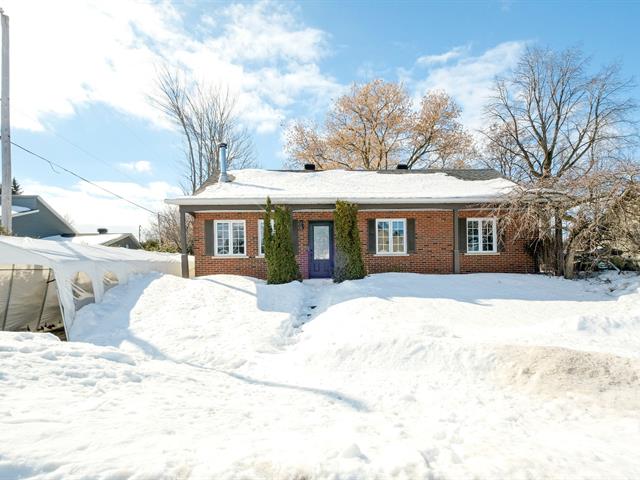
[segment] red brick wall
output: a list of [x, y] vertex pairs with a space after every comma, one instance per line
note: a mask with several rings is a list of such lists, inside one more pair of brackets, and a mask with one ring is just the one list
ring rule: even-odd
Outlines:
[[[453, 215], [451, 211], [359, 211], [358, 221], [364, 261], [368, 273], [396, 271], [422, 273], [453, 273]], [[220, 213], [199, 213], [195, 215], [194, 230], [194, 249], [196, 264], [196, 276], [215, 274], [235, 274], [266, 278], [266, 266], [264, 258], [258, 258], [258, 220], [263, 217], [261, 212], [222, 212]], [[376, 218], [414, 218], [416, 227], [416, 252], [400, 256], [371, 254], [367, 252], [367, 220]], [[247, 258], [205, 256], [203, 227], [205, 220], [246, 220]], [[513, 242], [506, 240], [504, 250], [497, 254], [484, 255], [460, 254], [461, 273], [480, 272], [533, 272], [535, 268], [533, 260], [526, 251], [522, 241]], [[334, 213], [329, 211], [307, 212], [297, 212], [293, 214], [294, 219], [302, 221], [303, 228], [298, 232], [298, 253], [297, 258], [303, 278], [308, 278], [308, 221], [332, 220]], [[460, 211], [459, 216], [463, 218], [470, 217], [487, 216], [481, 212]]]
[[[195, 275], [200, 276], [214, 274], [233, 274], [250, 276], [258, 278], [266, 278], [266, 264], [264, 258], [258, 258], [258, 221], [263, 216], [261, 212], [227, 212], [219, 213], [196, 213], [194, 221], [194, 244], [195, 266]], [[246, 248], [247, 258], [237, 257], [218, 257], [205, 255], [205, 247], [204, 224], [205, 220], [246, 220]]]
[[[359, 228], [365, 263], [368, 273], [377, 273], [395, 271], [422, 273], [453, 273], [453, 216], [451, 211], [399, 211], [395, 212], [383, 211], [361, 211], [359, 215]], [[405, 256], [372, 254], [367, 252], [367, 220], [377, 218], [415, 218], [416, 244], [416, 252]]]
[[[534, 273], [536, 269], [534, 258], [526, 251], [526, 242], [522, 239], [518, 239], [514, 240], [515, 234], [513, 227], [507, 229], [503, 234], [503, 248], [499, 253], [491, 254], [480, 254], [460, 253], [460, 269], [461, 273], [482, 273], [493, 272], [516, 273]], [[484, 211], [459, 211], [459, 218], [484, 217], [491, 216], [490, 212]]]

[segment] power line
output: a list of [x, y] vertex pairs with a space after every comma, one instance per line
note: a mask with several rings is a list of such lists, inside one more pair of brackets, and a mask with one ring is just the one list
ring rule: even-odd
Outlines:
[[57, 163], [42, 156], [12, 141], [11, 144], [27, 153], [48, 163], [54, 172], [56, 172], [54, 166], [79, 179], [118, 198], [128, 203], [146, 211], [154, 215], [158, 215], [159, 213], [141, 205], [118, 194], [93, 182], [70, 170]]
[[[114, 171], [134, 182], [138, 181], [131, 176], [119, 169], [114, 165], [112, 163], [108, 162], [94, 154], [85, 148], [62, 135], [55, 131], [55, 129], [50, 128], [43, 122], [20, 108], [13, 106], [12, 108], [31, 120], [38, 123], [44, 127], [47, 132], [55, 136], [91, 158], [92, 158], [109, 167]], [[124, 130], [130, 133], [132, 133], [129, 128]], [[138, 139], [139, 143], [143, 141]]]

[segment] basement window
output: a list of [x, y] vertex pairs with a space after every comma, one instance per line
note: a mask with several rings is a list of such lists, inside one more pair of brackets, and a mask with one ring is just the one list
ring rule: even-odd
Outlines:
[[407, 254], [407, 249], [406, 224], [406, 219], [376, 219], [376, 253], [385, 255], [402, 254]]
[[496, 223], [495, 218], [469, 218], [467, 221], [467, 253], [494, 253], [497, 251], [496, 238]]
[[246, 232], [244, 220], [231, 220], [229, 221], [215, 221], [215, 254], [218, 256], [246, 256]]

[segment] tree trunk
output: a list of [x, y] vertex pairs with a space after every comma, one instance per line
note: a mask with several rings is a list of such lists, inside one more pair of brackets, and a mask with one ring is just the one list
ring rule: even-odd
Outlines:
[[555, 276], [564, 276], [564, 263], [563, 238], [562, 217], [560, 214], [560, 209], [556, 209], [554, 217], [555, 217], [555, 227], [554, 225], [555, 233], [554, 247], [555, 249]]
[[566, 253], [565, 260], [564, 277], [568, 279], [574, 279], [574, 263], [575, 253], [574, 249], [569, 246], [567, 250], [567, 255]]

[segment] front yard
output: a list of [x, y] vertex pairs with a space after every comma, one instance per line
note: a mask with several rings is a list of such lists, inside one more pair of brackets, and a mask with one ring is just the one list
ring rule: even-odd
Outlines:
[[321, 281], [272, 286], [245, 277], [215, 276], [192, 280], [154, 274], [139, 277], [108, 292], [103, 303], [82, 308], [70, 333], [73, 342], [61, 342], [51, 335], [0, 332], [0, 478], [216, 478], [639, 478], [640, 420], [640, 279], [636, 276], [604, 276], [597, 280], [573, 282], [539, 276], [496, 274], [446, 276], [383, 274], [339, 285]]

